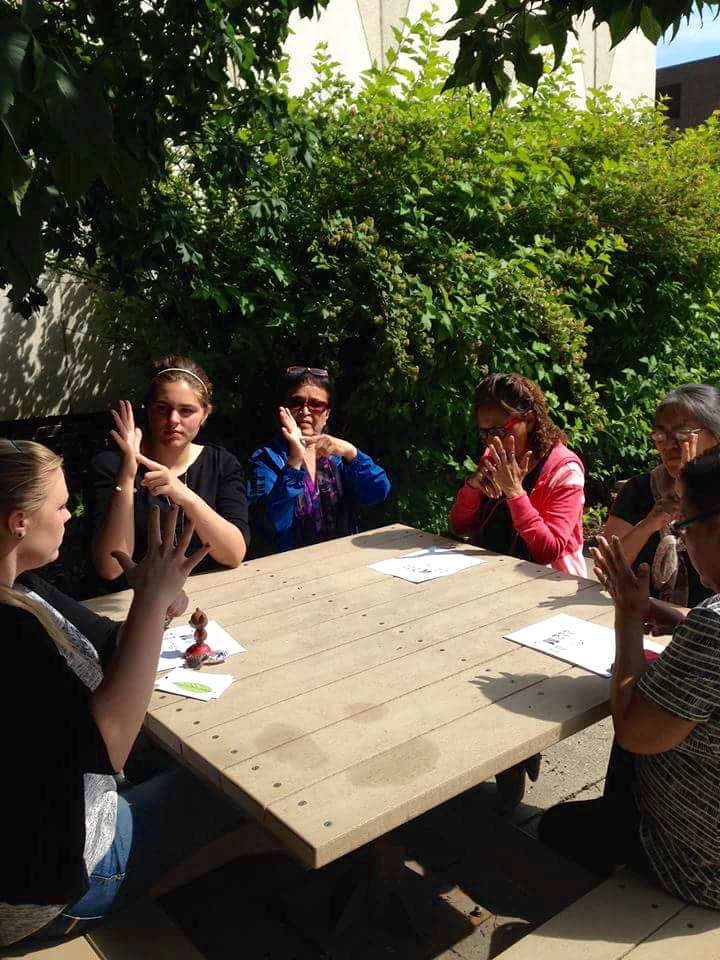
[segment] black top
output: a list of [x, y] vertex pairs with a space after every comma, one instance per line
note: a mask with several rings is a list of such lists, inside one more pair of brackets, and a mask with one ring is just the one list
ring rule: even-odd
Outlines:
[[[651, 488], [650, 473], [634, 477], [626, 482], [619, 493], [610, 510], [611, 514], [633, 525], [637, 524], [649, 514], [655, 503]], [[687, 553], [682, 553], [688, 576], [688, 604], [690, 608], [697, 606], [701, 601], [713, 595], [713, 591], [703, 586], [697, 572], [691, 563]], [[660, 533], [654, 532], [649, 538], [632, 565], [635, 571], [643, 563], [647, 563], [651, 568], [660, 540]], [[657, 597], [658, 592], [651, 578], [650, 588], [652, 596]]]
[[[89, 710], [90, 691], [73, 672], [40, 622], [30, 612], [3, 604], [0, 608], [5, 636], [7, 679], [0, 698], [0, 728], [3, 732], [3, 794], [5, 814], [0, 863], [0, 903], [65, 904], [75, 902], [87, 890], [88, 880], [84, 862], [85, 828], [84, 773], [91, 772], [108, 774], [113, 772], [104, 741]], [[31, 573], [17, 578], [68, 618], [94, 646], [105, 664], [111, 657], [119, 624], [94, 614]]]
[[[502, 497], [498, 499], [488, 498], [484, 499], [477, 517], [478, 530], [470, 538], [472, 544], [503, 554], [526, 560], [530, 559], [529, 551], [526, 543], [515, 529], [506, 499]], [[547, 460], [547, 455], [523, 478], [522, 485], [528, 495], [533, 489]]]
[[[208, 444], [189, 468], [184, 478], [187, 486], [221, 516], [240, 530], [247, 546], [250, 541], [247, 501], [243, 468], [236, 457], [222, 447]], [[93, 530], [98, 530], [111, 501], [121, 465], [122, 455], [119, 450], [107, 450], [97, 455], [92, 462], [93, 484]], [[168, 497], [153, 497], [140, 482], [148, 469], [140, 464], [135, 481], [135, 539], [133, 559], [138, 563], [146, 553], [148, 516], [151, 508], [158, 505], [163, 513], [169, 511], [172, 505]], [[207, 556], [195, 569], [195, 573], [220, 566]], [[112, 582], [112, 586], [122, 590], [127, 586], [122, 575]], [[190, 553], [201, 545], [196, 534], [191, 542]], [[185, 521], [181, 510], [178, 519], [178, 534]]]

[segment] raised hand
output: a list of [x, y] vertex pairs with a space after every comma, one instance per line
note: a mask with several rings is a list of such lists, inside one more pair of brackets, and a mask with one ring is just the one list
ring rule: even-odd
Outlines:
[[116, 429], [111, 429], [110, 435], [120, 450], [123, 456], [121, 471], [122, 477], [134, 479], [137, 469], [137, 455], [141, 450], [142, 432], [135, 424], [132, 406], [129, 401], [119, 401], [117, 411], [111, 410]]
[[165, 496], [172, 500], [176, 505], [182, 505], [184, 496], [187, 492], [187, 486], [164, 465], [152, 460], [139, 452], [135, 455], [137, 462], [145, 466], [147, 470], [141, 482], [152, 496]]
[[294, 467], [299, 468], [302, 464], [304, 459], [305, 447], [303, 441], [303, 436], [299, 426], [288, 408], [281, 406], [279, 409], [279, 417], [282, 435], [288, 444], [289, 462]]
[[[111, 554], [121, 566], [129, 584], [134, 588], [136, 580], [135, 572], [138, 566], [127, 554], [122, 551], [111, 551]], [[183, 614], [186, 610], [189, 604], [189, 599], [184, 590], [181, 590], [167, 608], [165, 617], [166, 623]]]
[[489, 461], [489, 449], [487, 449], [477, 464], [476, 471], [467, 478], [467, 483], [472, 487], [478, 488], [483, 492], [485, 496], [494, 499], [499, 499], [503, 494], [501, 489], [495, 482], [493, 478], [494, 471], [491, 468]]
[[160, 511], [158, 507], [153, 508], [148, 526], [148, 547], [146, 555], [133, 571], [134, 589], [138, 599], [160, 600], [167, 609], [171, 608], [176, 602], [183, 589], [187, 577], [197, 565], [209, 553], [210, 545], [205, 543], [187, 558], [186, 553], [194, 532], [194, 524], [187, 523], [176, 545], [175, 538], [178, 508], [174, 506], [165, 516], [161, 530]]
[[357, 448], [349, 442], [332, 436], [327, 434], [321, 434], [313, 436], [303, 437], [302, 442], [306, 448], [314, 446], [318, 455], [329, 457], [334, 456], [339, 456], [348, 461], [352, 461], [357, 455]]
[[489, 475], [494, 483], [508, 499], [519, 497], [525, 494], [522, 482], [528, 472], [532, 455], [532, 451], [526, 451], [520, 463], [517, 459], [515, 449], [515, 440], [512, 435], [509, 439], [509, 447], [507, 451], [499, 438], [494, 437], [489, 446], [488, 469]]
[[597, 539], [597, 547], [592, 547], [591, 551], [595, 562], [595, 571], [602, 586], [607, 590], [614, 602], [617, 610], [636, 616], [645, 623], [650, 615], [650, 603], [649, 586], [650, 570], [647, 564], [641, 564], [636, 575], [628, 562], [618, 536], [613, 536], [610, 542], [601, 535]]

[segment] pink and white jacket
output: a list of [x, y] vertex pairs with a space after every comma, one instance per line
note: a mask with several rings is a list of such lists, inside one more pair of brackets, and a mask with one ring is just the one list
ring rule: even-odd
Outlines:
[[[583, 517], [585, 473], [583, 464], [578, 456], [559, 442], [551, 451], [531, 492], [506, 501], [516, 531], [526, 544], [532, 561], [577, 576], [585, 577], [587, 572], [583, 550]], [[466, 483], [458, 493], [450, 514], [450, 528], [458, 535], [472, 537], [478, 530], [478, 514], [485, 498], [483, 491]]]

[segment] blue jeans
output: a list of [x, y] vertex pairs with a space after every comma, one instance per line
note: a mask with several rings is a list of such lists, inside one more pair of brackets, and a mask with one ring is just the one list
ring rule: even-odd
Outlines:
[[133, 787], [118, 797], [117, 823], [113, 843], [92, 873], [88, 890], [77, 902], [69, 906], [53, 921], [35, 935], [39, 938], [62, 937], [66, 932], [81, 933], [90, 921], [97, 920], [122, 907], [149, 890], [166, 872], [183, 861], [195, 850], [232, 829], [243, 817], [237, 806], [183, 769], [173, 768]]

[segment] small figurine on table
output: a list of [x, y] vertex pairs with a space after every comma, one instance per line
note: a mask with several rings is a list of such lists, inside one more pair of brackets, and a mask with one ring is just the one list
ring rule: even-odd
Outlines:
[[210, 665], [224, 662], [226, 658], [225, 652], [220, 650], [214, 652], [207, 643], [207, 630], [208, 618], [205, 612], [196, 608], [189, 621], [194, 630], [194, 642], [185, 652], [185, 660], [186, 666], [194, 670], [205, 664]]

